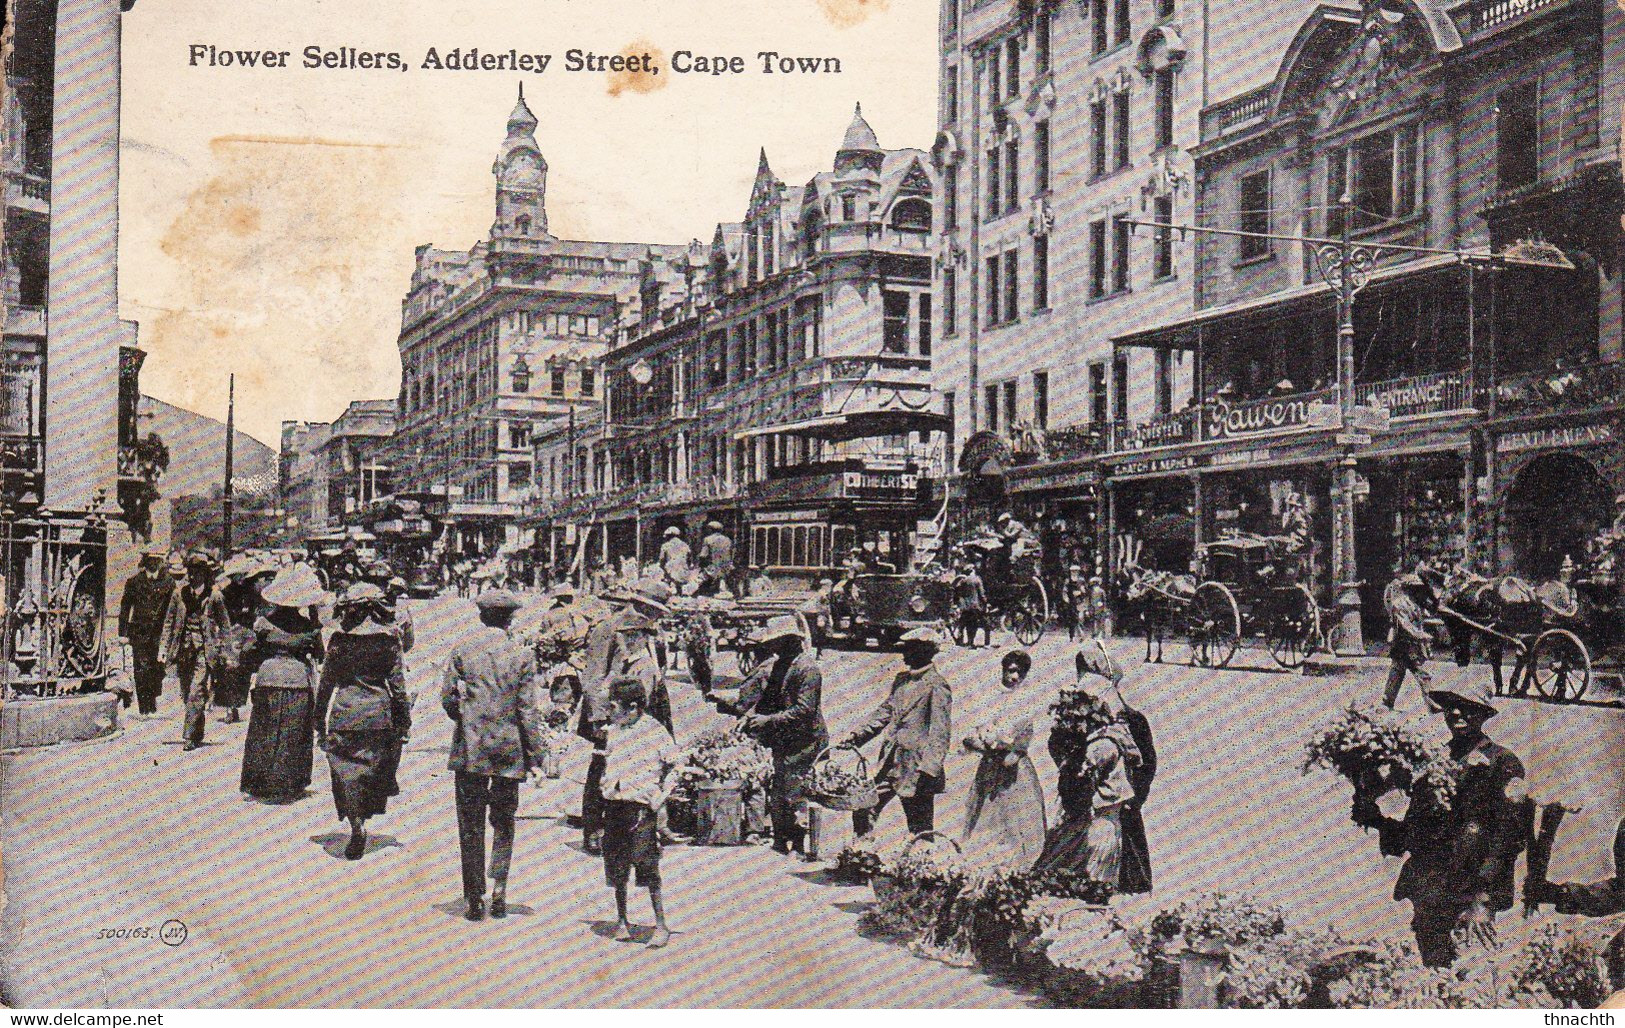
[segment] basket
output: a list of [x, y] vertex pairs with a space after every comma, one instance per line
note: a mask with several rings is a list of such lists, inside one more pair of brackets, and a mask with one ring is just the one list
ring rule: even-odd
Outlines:
[[[938, 882], [906, 883], [883, 871], [871, 876], [870, 884], [876, 898], [877, 906], [893, 913], [891, 928], [901, 934], [917, 935], [935, 927], [941, 915], [958, 891], [958, 885]], [[916, 835], [904, 848], [902, 855], [907, 856], [920, 841], [930, 838], [948, 842], [957, 853], [962, 853], [959, 843], [933, 830]]]
[[[867, 762], [860, 751], [849, 748], [845, 751], [852, 753], [855, 759], [853, 774], [866, 782], [864, 786], [843, 794], [809, 789], [810, 796], [819, 806], [838, 811], [869, 810], [879, 803], [878, 791], [871, 779]], [[808, 773], [809, 780], [815, 768], [833, 755], [835, 749], [826, 747], [814, 758]]]

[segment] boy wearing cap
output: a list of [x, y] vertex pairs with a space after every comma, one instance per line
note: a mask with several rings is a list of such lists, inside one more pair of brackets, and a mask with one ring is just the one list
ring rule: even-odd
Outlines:
[[944, 767], [951, 731], [952, 689], [933, 663], [942, 643], [936, 632], [929, 629], [914, 629], [900, 639], [905, 667], [896, 674], [889, 697], [863, 725], [839, 744], [845, 748], [857, 748], [884, 733], [876, 779], [879, 800], [873, 809], [853, 811], [854, 832], [861, 837], [870, 834], [876, 816], [895, 797], [900, 799], [911, 836], [934, 829], [934, 797], [945, 788]]
[[139, 571], [126, 582], [120, 606], [118, 634], [130, 646], [134, 692], [139, 715], [155, 715], [164, 677], [164, 664], [158, 655], [169, 608], [177, 591], [174, 579], [168, 572], [162, 551], [147, 550], [141, 558]]
[[1524, 766], [1512, 752], [1486, 738], [1483, 725], [1498, 713], [1487, 687], [1479, 683], [1438, 687], [1426, 693], [1450, 726], [1449, 754], [1461, 766], [1456, 791], [1448, 810], [1413, 804], [1402, 820], [1388, 818], [1379, 811], [1376, 797], [1357, 789], [1352, 816], [1356, 824], [1379, 829], [1382, 853], [1391, 856], [1408, 855], [1392, 893], [1396, 900], [1410, 899], [1413, 910], [1412, 927], [1423, 962], [1430, 967], [1447, 967], [1457, 959], [1457, 934], [1488, 944], [1495, 940], [1494, 914], [1512, 907], [1514, 863], [1524, 844], [1529, 818]]
[[670, 932], [665, 917], [661, 885], [657, 812], [665, 806], [676, 780], [670, 773], [679, 761], [676, 743], [665, 727], [646, 713], [646, 695], [643, 684], [632, 678], [616, 678], [610, 685], [610, 720], [596, 754], [603, 762], [601, 788], [604, 805], [603, 859], [607, 884], [615, 891], [617, 922], [614, 937], [619, 942], [633, 939], [627, 911], [627, 890], [635, 872], [637, 885], [648, 889], [657, 926], [646, 945], [657, 949], [669, 944]]

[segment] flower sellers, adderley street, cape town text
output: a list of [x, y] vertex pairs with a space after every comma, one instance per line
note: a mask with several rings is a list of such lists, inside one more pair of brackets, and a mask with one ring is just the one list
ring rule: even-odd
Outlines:
[[[563, 52], [559, 67], [568, 72], [622, 72], [658, 75], [667, 67], [672, 73], [718, 76], [752, 73], [764, 75], [841, 74], [842, 62], [839, 57], [784, 54], [776, 50], [759, 50], [750, 55], [698, 53], [689, 49], [675, 49], [668, 60], [654, 53], [607, 53], [572, 47]], [[402, 53], [361, 46], [308, 44], [298, 51], [250, 46], [192, 43], [187, 46], [187, 65], [215, 69], [279, 69], [300, 68], [312, 70], [407, 71], [414, 67]], [[415, 66], [428, 71], [540, 74], [548, 72], [556, 56], [552, 53], [455, 47], [444, 49], [430, 46]]]

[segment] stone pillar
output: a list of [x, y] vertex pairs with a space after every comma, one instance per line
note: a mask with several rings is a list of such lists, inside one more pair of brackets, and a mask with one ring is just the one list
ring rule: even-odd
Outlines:
[[60, 0], [58, 5], [55, 65], [47, 355], [45, 389], [45, 505], [54, 510], [83, 511], [100, 495], [109, 507], [116, 502], [119, 357], [117, 282], [120, 35], [120, 0]]

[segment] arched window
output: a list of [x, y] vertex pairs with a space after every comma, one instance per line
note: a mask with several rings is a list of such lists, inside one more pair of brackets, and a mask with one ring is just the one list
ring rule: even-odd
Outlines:
[[515, 220], [516, 231], [522, 235], [529, 235], [531, 228], [531, 218], [527, 215], [520, 215]]
[[893, 207], [891, 218], [892, 227], [900, 229], [909, 229], [930, 230], [932, 221], [932, 214], [929, 202], [922, 198], [914, 197], [898, 201]]

